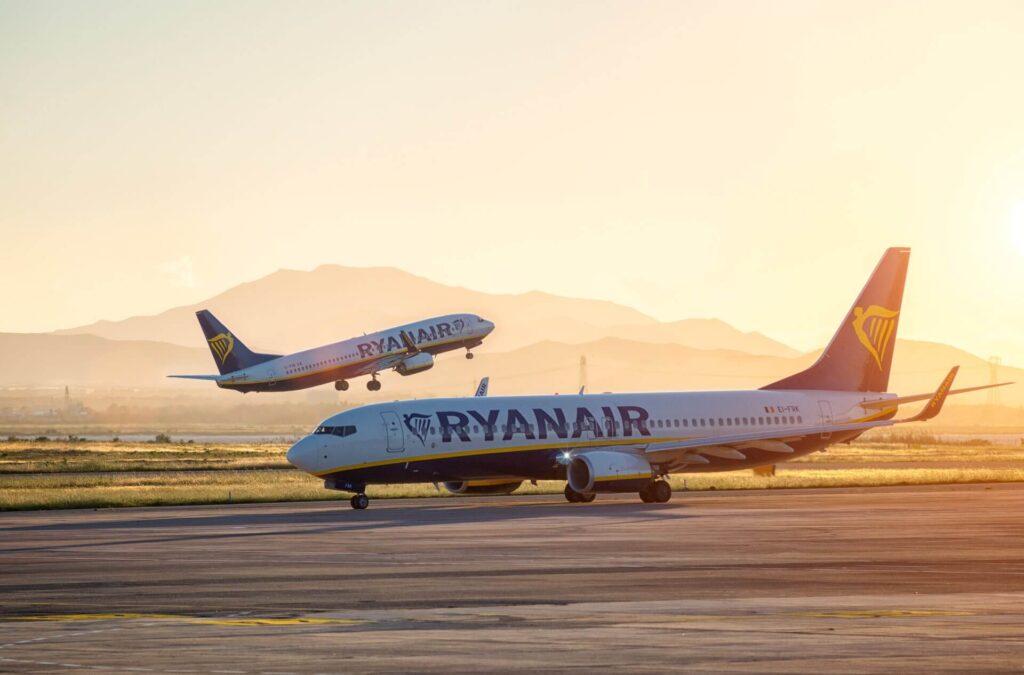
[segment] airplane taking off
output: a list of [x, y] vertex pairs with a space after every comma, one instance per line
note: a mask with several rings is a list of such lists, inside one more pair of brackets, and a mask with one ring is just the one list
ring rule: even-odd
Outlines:
[[168, 377], [215, 381], [219, 387], [244, 392], [290, 391], [312, 387], [334, 381], [336, 389], [343, 391], [349, 388], [348, 379], [368, 375], [367, 389], [374, 392], [382, 388], [377, 373], [392, 368], [404, 377], [433, 368], [435, 355], [465, 347], [467, 360], [473, 358], [471, 349], [481, 344], [494, 328], [493, 323], [473, 314], [453, 314], [425, 320], [312, 349], [287, 355], [262, 354], [251, 351], [208, 310], [199, 310], [197, 317], [219, 370], [220, 375], [172, 375]]
[[[457, 398], [405, 401], [367, 405], [330, 417], [288, 451], [287, 460], [299, 469], [325, 479], [325, 488], [355, 493], [351, 507], [364, 510], [369, 502], [364, 492], [367, 484], [443, 482], [447, 490], [459, 494], [509, 494], [525, 480], [567, 480], [564, 495], [571, 502], [590, 502], [600, 492], [637, 492], [644, 502], [668, 502], [672, 489], [664, 477], [674, 473], [727, 471], [774, 464], [854, 439], [869, 429], [930, 419], [939, 413], [948, 395], [987, 389], [995, 385], [950, 390], [958, 368], [954, 367], [933, 393], [902, 396], [886, 393], [910, 253], [908, 248], [890, 248], [885, 254], [821, 357], [808, 369], [753, 391], [731, 391]], [[910, 418], [895, 419], [900, 405], [927, 400], [923, 410]]]

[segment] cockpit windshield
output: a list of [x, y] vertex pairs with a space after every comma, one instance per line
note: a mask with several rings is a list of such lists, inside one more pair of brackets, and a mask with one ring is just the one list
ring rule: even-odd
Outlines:
[[324, 425], [318, 427], [313, 434], [329, 434], [343, 437], [352, 435], [356, 433], [356, 428], [354, 425], [334, 426], [328, 426]]

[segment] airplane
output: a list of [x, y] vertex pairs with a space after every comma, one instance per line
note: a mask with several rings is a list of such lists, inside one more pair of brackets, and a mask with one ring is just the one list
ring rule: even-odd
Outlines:
[[404, 377], [433, 368], [435, 355], [465, 347], [467, 360], [473, 358], [472, 349], [480, 345], [494, 329], [494, 323], [474, 314], [453, 314], [431, 318], [308, 350], [287, 355], [263, 354], [251, 350], [210, 312], [204, 309], [196, 313], [220, 374], [216, 375], [171, 375], [167, 377], [214, 381], [220, 388], [246, 392], [292, 391], [316, 386], [333, 381], [337, 390], [344, 391], [349, 388], [348, 379], [368, 375], [372, 378], [366, 384], [368, 390], [377, 391], [381, 389], [378, 373], [391, 368]]
[[[933, 393], [899, 396], [887, 390], [910, 253], [908, 248], [888, 249], [824, 352], [810, 368], [753, 391], [727, 391], [446, 398], [390, 402], [363, 406], [330, 417], [288, 449], [287, 458], [294, 467], [324, 479], [325, 488], [355, 493], [350, 502], [355, 510], [368, 507], [367, 484], [441, 482], [455, 494], [509, 494], [527, 480], [565, 480], [564, 497], [570, 502], [592, 502], [598, 493], [636, 492], [644, 503], [665, 503], [673, 493], [665, 478], [672, 473], [716, 472], [769, 465], [825, 449], [831, 444], [849, 442], [870, 429], [930, 419], [940, 412], [948, 396], [1012, 383], [952, 390], [958, 367], [953, 368]], [[926, 400], [918, 415], [897, 419], [900, 406]]]

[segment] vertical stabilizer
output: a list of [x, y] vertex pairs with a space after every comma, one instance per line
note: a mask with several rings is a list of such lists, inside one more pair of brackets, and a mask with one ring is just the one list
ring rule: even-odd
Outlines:
[[255, 353], [250, 350], [225, 326], [208, 310], [200, 310], [196, 314], [219, 371], [222, 375], [233, 372], [277, 358], [278, 355]]
[[890, 248], [886, 252], [829, 344], [814, 365], [803, 371], [762, 388], [768, 390], [818, 390], [883, 392], [887, 390], [910, 254], [910, 248]]

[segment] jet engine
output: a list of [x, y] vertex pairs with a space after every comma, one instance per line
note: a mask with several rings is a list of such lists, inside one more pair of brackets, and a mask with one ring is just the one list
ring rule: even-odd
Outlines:
[[421, 352], [410, 356], [399, 362], [395, 369], [400, 375], [405, 376], [428, 370], [434, 366], [434, 360], [431, 354], [425, 352]]
[[523, 481], [485, 480], [479, 480], [477, 481], [451, 481], [442, 483], [446, 490], [453, 494], [464, 495], [506, 495], [511, 493], [521, 485]]
[[569, 486], [578, 493], [614, 492], [638, 492], [650, 484], [654, 477], [651, 465], [644, 457], [621, 451], [604, 451], [598, 450], [574, 456], [568, 467], [567, 475]]

